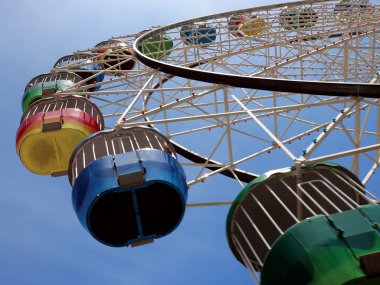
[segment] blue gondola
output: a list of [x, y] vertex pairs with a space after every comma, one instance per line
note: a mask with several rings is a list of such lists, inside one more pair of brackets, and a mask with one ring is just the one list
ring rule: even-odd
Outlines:
[[91, 136], [82, 142], [73, 153], [70, 163], [69, 178], [73, 186], [72, 200], [75, 211], [81, 223], [92, 235], [95, 239], [109, 246], [133, 246], [151, 242], [172, 232], [181, 222], [185, 208], [187, 196], [187, 187], [185, 173], [176, 158], [175, 151], [168, 139], [152, 128], [135, 127], [109, 131], [103, 131]]
[[[103, 68], [98, 64], [93, 61], [94, 56], [89, 54], [75, 54], [71, 55], [68, 55], [61, 58], [55, 63], [54, 68], [66, 68], [70, 70], [75, 70], [74, 72], [80, 76], [85, 79], [87, 84], [95, 84], [103, 81], [104, 77], [104, 73], [99, 73], [101, 74], [95, 75]], [[89, 89], [91, 92], [100, 90], [100, 86], [96, 86]]]
[[216, 37], [216, 29], [211, 25], [204, 22], [199, 22], [201, 23], [195, 23], [192, 25], [187, 25], [182, 27], [181, 30], [180, 34], [185, 44], [192, 45], [206, 45], [210, 44], [215, 41]]

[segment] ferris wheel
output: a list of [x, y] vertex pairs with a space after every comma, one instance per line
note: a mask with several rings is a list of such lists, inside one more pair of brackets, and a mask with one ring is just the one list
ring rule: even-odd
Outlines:
[[[380, 269], [373, 265], [378, 259], [378, 240], [375, 236], [379, 214], [376, 199], [369, 191], [379, 177], [376, 171], [380, 163], [380, 78], [378, 72], [380, 68], [380, 16], [379, 3], [375, 1], [301, 1], [235, 11], [193, 19], [101, 42], [94, 47], [63, 57], [56, 62], [51, 72], [37, 76], [27, 84], [23, 99], [23, 116], [17, 136], [17, 147], [20, 158], [28, 169], [38, 174], [67, 175], [73, 187], [73, 203], [80, 222], [98, 241], [111, 246], [141, 245], [170, 234], [181, 221], [192, 186], [222, 174], [234, 180], [237, 186], [244, 189], [232, 205], [227, 224], [229, 244], [237, 259], [247, 267], [258, 284], [352, 284], [347, 282], [372, 282], [380, 273]], [[216, 195], [213, 203], [195, 203], [187, 206], [227, 205], [233, 201], [220, 201]], [[310, 233], [323, 236], [316, 243], [310, 242]], [[343, 274], [326, 274], [330, 268]], [[293, 270], [299, 270], [303, 273], [295, 277]], [[284, 248], [295, 249], [290, 253], [284, 253]], [[329, 268], [321, 268], [324, 261], [328, 263]], [[365, 244], [365, 239], [372, 239], [371, 245]]]

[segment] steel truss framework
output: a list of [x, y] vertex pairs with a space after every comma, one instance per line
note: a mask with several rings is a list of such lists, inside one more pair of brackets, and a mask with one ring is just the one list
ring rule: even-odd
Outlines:
[[[377, 74], [380, 63], [380, 15], [378, 2], [346, 9], [336, 9], [339, 1], [303, 1], [229, 12], [185, 21], [136, 34], [111, 38], [123, 42], [123, 46], [110, 48], [108, 54], [119, 58], [116, 64], [99, 53], [99, 47], [75, 52], [89, 54], [91, 62], [102, 65], [104, 69], [94, 71], [93, 79], [100, 73], [106, 74], [104, 81], [61, 91], [59, 94], [86, 94], [103, 111], [107, 128], [147, 125], [156, 128], [173, 142], [187, 173], [189, 187], [216, 175], [223, 174], [235, 179], [240, 186], [269, 170], [293, 165], [297, 167], [323, 161], [334, 161], [343, 165], [359, 176], [363, 184], [367, 184], [377, 175], [376, 170], [380, 163], [380, 123], [379, 80]], [[248, 15], [253, 19], [262, 19], [260, 26], [251, 26], [253, 36], [237, 36], [230, 18], [236, 15]], [[167, 51], [142, 52], [147, 42], [160, 44], [165, 35], [172, 40], [173, 46]], [[206, 44], [196, 40], [204, 29], [204, 23], [215, 29], [214, 40]], [[81, 66], [88, 64], [88, 60], [54, 68], [56, 72], [65, 70], [78, 71]], [[309, 11], [306, 20], [288, 21], [289, 11]], [[193, 35], [184, 37], [180, 30], [187, 25], [193, 26]], [[136, 62], [134, 68], [129, 70], [119, 70], [122, 64], [132, 60]], [[219, 202], [216, 196], [215, 203], [197, 203], [196, 205], [223, 205], [229, 202]], [[101, 86], [100, 91], [88, 92], [88, 88]]]

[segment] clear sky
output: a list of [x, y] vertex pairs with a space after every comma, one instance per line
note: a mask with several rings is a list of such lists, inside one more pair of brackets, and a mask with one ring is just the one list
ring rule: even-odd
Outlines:
[[[23, 167], [17, 156], [15, 148], [15, 136], [21, 116], [21, 99], [25, 86], [30, 79], [39, 74], [49, 72], [57, 59], [74, 51], [91, 47], [97, 43], [113, 36], [124, 35], [141, 31], [154, 25], [163, 25], [204, 15], [268, 4], [272, 2], [233, 0], [208, 0], [176, 1], [172, 0], [150, 1], [139, 1], [111, 0], [107, 1], [71, 0], [62, 1], [52, 0], [15, 0], [2, 2], [0, 22], [1, 40], [0, 49], [2, 90], [0, 109], [1, 126], [0, 147], [0, 175], [2, 182], [0, 192], [0, 284], [14, 285], [55, 284], [93, 284], [132, 284], [136, 285], [153, 284], [219, 284], [252, 284], [252, 280], [247, 270], [235, 260], [228, 248], [225, 235], [225, 218], [229, 207], [221, 207], [188, 209], [183, 222], [173, 234], [150, 245], [137, 248], [111, 248], [98, 243], [80, 226], [71, 205], [71, 189], [67, 177], [55, 178], [34, 175]], [[213, 190], [217, 201], [220, 186], [229, 187], [229, 182], [222, 179], [211, 179], [202, 186]], [[235, 183], [232, 190], [233, 196], [239, 193]], [[202, 194], [202, 187], [192, 189]]]

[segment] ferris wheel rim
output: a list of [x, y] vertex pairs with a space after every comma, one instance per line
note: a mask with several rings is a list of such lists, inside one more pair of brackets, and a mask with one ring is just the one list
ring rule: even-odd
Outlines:
[[[175, 65], [149, 56], [145, 54], [139, 49], [139, 45], [145, 40], [155, 35], [163, 33], [169, 30], [183, 26], [190, 23], [194, 23], [222, 17], [227, 17], [238, 14], [272, 9], [277, 8], [320, 3], [336, 2], [336, 0], [310, 0], [308, 1], [299, 1], [238, 10], [221, 13], [195, 18], [156, 28], [140, 35], [133, 43], [133, 50], [134, 54], [138, 60], [147, 66], [160, 71], [176, 76], [199, 81], [229, 86], [234, 87], [256, 89], [271, 91], [280, 91], [284, 92], [331, 96], [352, 97], [380, 98], [379, 91], [380, 84], [330, 81], [295, 80], [269, 77], [261, 77], [246, 75], [239, 75], [217, 72], [195, 69], [184, 64]], [[212, 62], [214, 58], [210, 58], [202, 60], [206, 62]], [[370, 32], [379, 32], [379, 28]], [[369, 33], [366, 32], [358, 35], [364, 35]], [[196, 62], [200, 64], [203, 62]]]
[[[182, 25], [202, 21], [216, 17], [229, 16], [236, 14], [258, 11], [263, 9], [287, 7], [309, 4], [320, 3], [337, 3], [337, 0], [323, 0], [321, 1], [312, 0], [308, 1], [300, 1], [252, 8], [232, 11], [188, 20], [173, 24], [148, 30], [135, 35], [129, 43], [133, 43], [133, 54], [138, 61], [147, 67], [151, 67], [147, 61], [153, 64], [154, 69], [145, 72], [147, 76], [157, 71], [169, 74], [162, 77], [164, 80], [158, 88], [166, 81], [174, 77], [183, 77], [187, 79], [217, 84], [219, 89], [233, 87], [254, 89], [274, 91], [278, 90], [292, 93], [295, 88], [298, 93], [321, 95], [330, 95], [334, 92], [334, 96], [345, 97], [349, 100], [356, 100], [357, 97], [364, 97], [379, 98], [377, 90], [379, 84], [359, 83], [322, 82], [314, 81], [281, 79], [268, 77], [268, 78], [220, 73], [195, 69], [194, 67], [212, 62], [212, 58], [201, 61], [191, 61], [182, 66], [170, 64], [158, 59], [152, 58], [146, 55], [138, 48], [138, 44], [153, 35], [161, 33], [174, 27], [178, 28]], [[249, 182], [258, 176], [245, 170], [238, 169], [239, 165], [232, 162], [219, 163], [216, 158], [214, 161], [208, 154], [200, 154], [199, 150], [193, 148], [170, 139], [176, 148], [177, 152], [195, 164], [204, 164], [204, 168], [208, 169], [212, 171], [219, 168], [219, 173], [231, 177], [240, 179], [243, 182]], [[145, 122], [144, 125], [151, 125], [153, 128], [155, 124], [154, 118], [151, 122], [149, 118], [150, 115], [146, 114], [144, 118]], [[144, 91], [146, 97], [150, 97], [150, 95], [157, 91]], [[119, 77], [116, 81], [124, 81], [123, 77]], [[107, 86], [108, 82], [96, 84]], [[120, 35], [120, 39], [125, 38]], [[90, 48], [88, 52], [93, 52]], [[291, 88], [288, 90], [283, 90], [286, 88]], [[103, 91], [105, 95], [108, 91]], [[154, 86], [149, 89], [155, 89]], [[144, 102], [142, 109], [144, 111]], [[266, 150], [269, 153], [271, 149]], [[279, 89], [275, 89], [276, 85]], [[97, 94], [90, 92], [96, 96]], [[202, 78], [200, 81], [200, 74]]]

